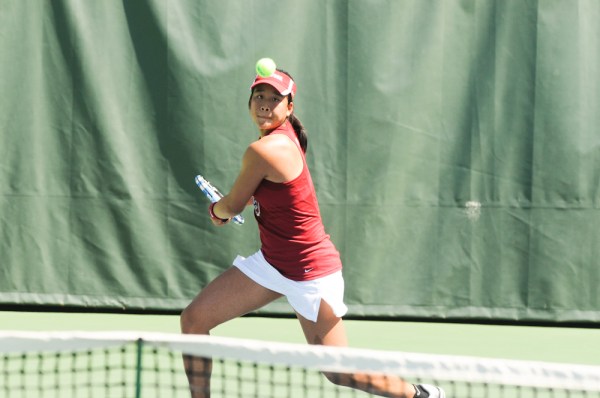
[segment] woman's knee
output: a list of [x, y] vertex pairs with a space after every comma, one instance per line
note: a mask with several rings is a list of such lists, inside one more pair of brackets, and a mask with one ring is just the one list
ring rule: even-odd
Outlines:
[[209, 314], [200, 308], [192, 308], [192, 305], [190, 305], [184, 309], [180, 315], [180, 324], [181, 332], [185, 334], [208, 334], [215, 325], [212, 325]]
[[180, 317], [180, 328], [182, 333], [191, 333], [191, 329], [193, 324], [192, 314], [190, 312], [189, 307], [187, 307], [181, 312]]
[[344, 386], [348, 385], [350, 381], [352, 376], [350, 374], [346, 374], [331, 372], [322, 372], [323, 375], [332, 383], [336, 385]]
[[325, 377], [332, 383], [339, 386], [348, 387], [358, 389], [364, 391], [370, 391], [372, 384], [374, 380], [369, 375], [361, 373], [346, 373], [326, 372], [322, 372]]

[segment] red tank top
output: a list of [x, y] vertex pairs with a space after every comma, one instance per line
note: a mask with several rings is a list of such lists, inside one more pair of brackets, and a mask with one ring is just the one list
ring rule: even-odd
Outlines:
[[325, 230], [323, 225], [313, 184], [304, 155], [292, 126], [287, 122], [269, 134], [286, 134], [297, 146], [303, 158], [303, 169], [300, 175], [290, 182], [276, 183], [266, 180], [262, 181], [253, 196], [255, 217], [258, 223], [263, 255], [268, 262], [287, 278], [298, 281], [315, 279], [334, 273], [342, 268], [339, 254]]

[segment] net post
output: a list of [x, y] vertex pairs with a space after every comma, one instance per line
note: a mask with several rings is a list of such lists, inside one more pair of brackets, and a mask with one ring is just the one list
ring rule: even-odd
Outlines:
[[142, 364], [142, 355], [143, 339], [139, 337], [136, 342], [137, 353], [136, 358], [136, 379], [135, 383], [136, 387], [135, 398], [141, 398], [141, 392], [142, 386], [141, 382]]

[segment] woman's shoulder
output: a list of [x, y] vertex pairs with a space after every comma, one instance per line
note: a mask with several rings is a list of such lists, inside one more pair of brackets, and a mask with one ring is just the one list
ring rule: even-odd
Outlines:
[[302, 162], [300, 153], [297, 147], [287, 136], [280, 134], [271, 134], [260, 139], [250, 144], [246, 152], [245, 157], [255, 164], [262, 164], [266, 166], [271, 170], [276, 169], [278, 170], [285, 166], [286, 167], [296, 164], [301, 165]]
[[269, 134], [250, 144], [249, 148], [260, 153], [265, 151], [271, 153], [272, 151], [279, 150], [294, 149], [294, 143], [290, 139], [290, 138], [283, 134]]

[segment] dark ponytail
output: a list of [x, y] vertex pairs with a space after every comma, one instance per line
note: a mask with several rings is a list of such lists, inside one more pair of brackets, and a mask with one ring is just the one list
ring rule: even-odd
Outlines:
[[[295, 116], [293, 111], [288, 118], [289, 121], [293, 128], [295, 132], [301, 147], [304, 153], [306, 153], [308, 144], [308, 138], [306, 130], [300, 120]], [[278, 71], [287, 75], [293, 80], [293, 79], [289, 73], [281, 69], [277, 69]], [[293, 99], [291, 93], [287, 96], [289, 104], [293, 102]], [[248, 101], [248, 107], [250, 108], [252, 97], [252, 92]]]
[[307, 133], [303, 125], [297, 117], [292, 113], [288, 118], [288, 119], [292, 126], [295, 132], [301, 147], [304, 153], [307, 151], [308, 139]]
[[[308, 152], [307, 151], [308, 141], [308, 136], [305, 128], [299, 119], [295, 115], [292, 111], [288, 119], [292, 126], [295, 132], [301, 147], [304, 153]], [[282, 73], [286, 74], [290, 79], [294, 80], [292, 76], [286, 71], [278, 68], [277, 70]], [[291, 94], [287, 95], [288, 102], [292, 103], [293, 99]]]

